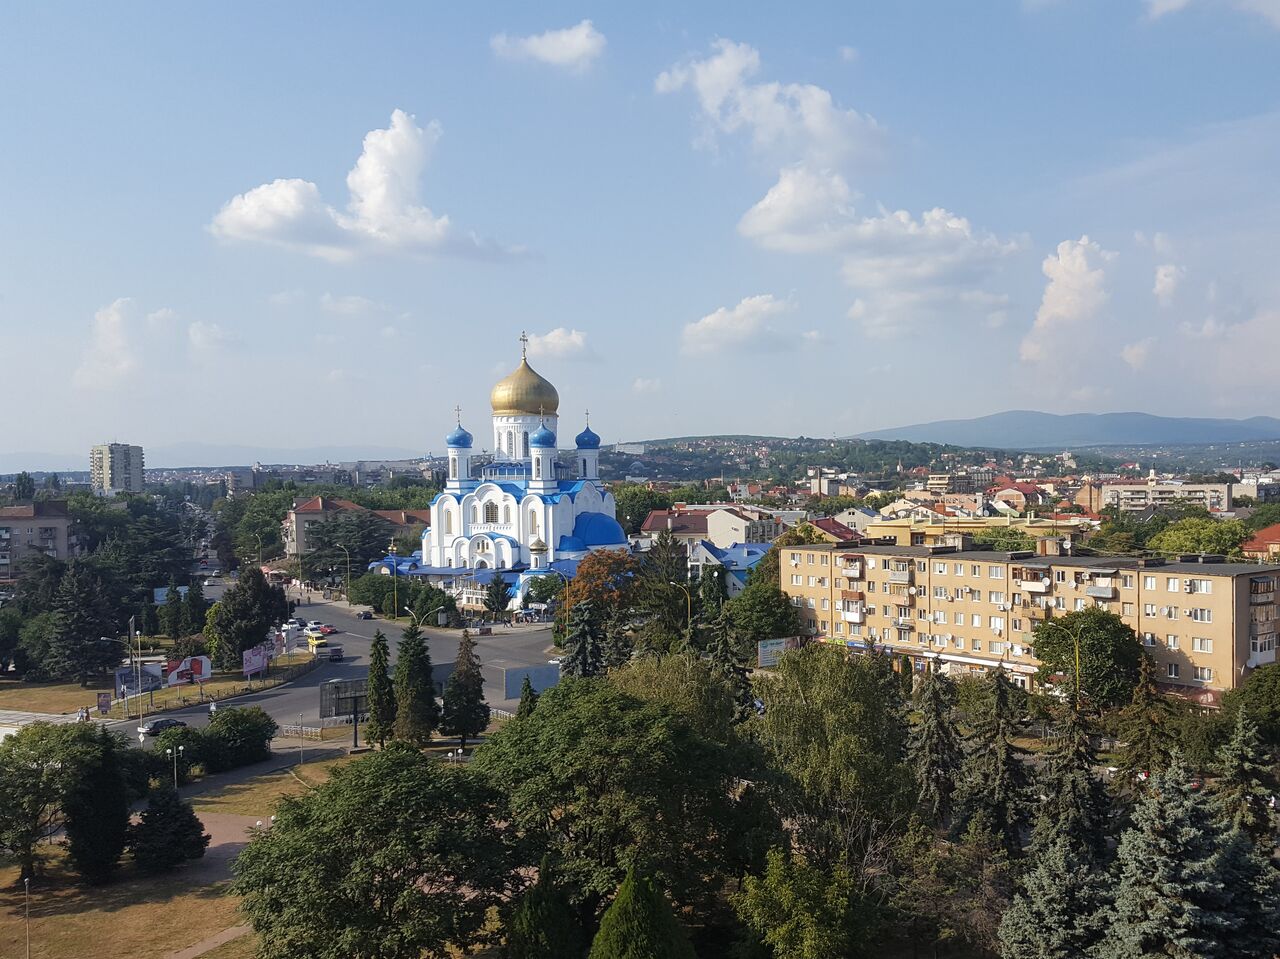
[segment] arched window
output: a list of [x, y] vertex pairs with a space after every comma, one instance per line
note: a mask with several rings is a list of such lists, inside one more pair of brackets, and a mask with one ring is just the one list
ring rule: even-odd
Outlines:
[[530, 453], [529, 440], [529, 435], [528, 431], [523, 431], [522, 436], [522, 457], [526, 459], [529, 458]]
[[487, 502], [484, 507], [484, 522], [490, 524], [496, 524], [498, 521], [498, 505], [494, 502]]
[[585, 478], [588, 474], [587, 460], [584, 458], [582, 462], [581, 476]]
[[471, 508], [471, 524], [473, 525], [478, 524], [479, 520], [479, 511], [477, 506], [473, 504]]
[[507, 453], [511, 456], [515, 457], [515, 452], [514, 431], [508, 430], [507, 434], [506, 445]]
[[487, 539], [480, 538], [475, 543], [475, 549], [477, 553], [487, 553], [489, 546]]
[[535, 510], [530, 510], [529, 517], [529, 524], [530, 532], [535, 535], [538, 533], [538, 517]]
[[457, 479], [458, 475], [458, 465], [456, 456], [450, 456], [450, 479]]
[[505, 505], [503, 508], [503, 523], [509, 525], [511, 522], [511, 509], [509, 505]]
[[537, 479], [541, 477], [541, 457], [534, 457], [534, 478]]
[[452, 514], [450, 510], [445, 509], [442, 514], [443, 532], [445, 536], [452, 535], [453, 531]]

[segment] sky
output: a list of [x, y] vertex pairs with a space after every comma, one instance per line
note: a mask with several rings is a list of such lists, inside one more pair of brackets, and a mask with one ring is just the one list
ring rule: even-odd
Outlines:
[[560, 389], [562, 446], [585, 418], [609, 442], [716, 432], [824, 436], [1015, 408], [1233, 416], [1274, 414], [1280, 402], [1280, 185], [1280, 0], [994, 0], [977, 4], [905, 3], [390, 4], [5, 4], [0, 13], [0, 352], [6, 372], [0, 450], [79, 455], [95, 442], [239, 444], [273, 449], [378, 446], [439, 453], [459, 405], [464, 425], [483, 436], [491, 385], [515, 366], [527, 330], [531, 363]]

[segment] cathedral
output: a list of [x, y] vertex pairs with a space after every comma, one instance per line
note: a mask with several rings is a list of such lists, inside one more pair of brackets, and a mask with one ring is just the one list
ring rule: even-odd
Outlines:
[[462, 426], [459, 409], [456, 428], [446, 436], [449, 469], [445, 488], [431, 503], [431, 526], [422, 537], [422, 565], [430, 569], [511, 570], [519, 573], [519, 593], [529, 579], [550, 569], [570, 570], [593, 549], [628, 549], [626, 534], [617, 521], [615, 500], [598, 479], [600, 437], [587, 425], [576, 437], [572, 467], [560, 462], [557, 440], [559, 396], [554, 386], [530, 367], [526, 356], [527, 337], [521, 335], [522, 357], [517, 369], [494, 386], [491, 393], [492, 455], [487, 463], [473, 465], [474, 436]]

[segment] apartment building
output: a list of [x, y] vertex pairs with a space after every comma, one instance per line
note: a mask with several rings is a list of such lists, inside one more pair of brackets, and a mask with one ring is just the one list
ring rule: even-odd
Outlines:
[[1158, 508], [1180, 503], [1198, 506], [1212, 512], [1229, 510], [1232, 505], [1232, 483], [1215, 483], [1197, 484], [1174, 481], [1160, 482], [1152, 477], [1144, 481], [1103, 483], [1101, 490], [1101, 506], [1115, 506], [1125, 511], [1139, 512], [1148, 508]]
[[90, 454], [90, 475], [92, 488], [98, 493], [133, 492], [142, 492], [144, 487], [144, 456], [143, 447], [117, 443], [92, 446]]
[[1031, 685], [1039, 664], [1035, 657], [1033, 631], [1038, 624], [1069, 612], [1097, 605], [1117, 614], [1132, 628], [1157, 664], [1162, 688], [1206, 705], [1217, 705], [1223, 692], [1239, 685], [1253, 668], [1275, 661], [1278, 618], [1275, 596], [1280, 567], [1226, 562], [1220, 557], [1183, 557], [1175, 563], [1158, 559], [1068, 556], [921, 546], [868, 545], [854, 548], [821, 544], [783, 548], [780, 565], [781, 588], [798, 610], [806, 633], [857, 650], [872, 647], [910, 656], [918, 669], [935, 660], [950, 674], [983, 673], [1001, 662], [1019, 685]]
[[739, 543], [771, 542], [787, 527], [781, 518], [772, 512], [744, 505], [723, 506], [715, 504], [706, 506], [677, 507], [670, 510], [652, 510], [641, 526], [641, 534], [650, 541], [664, 531], [689, 549], [704, 538], [721, 549]]
[[357, 512], [376, 517], [387, 525], [387, 535], [388, 543], [393, 537], [413, 534], [430, 525], [430, 510], [370, 510], [349, 500], [320, 496], [301, 501], [296, 501], [282, 523], [282, 538], [287, 556], [295, 557], [302, 553], [310, 553], [315, 547], [309, 535], [315, 528], [345, 512]]
[[899, 545], [932, 546], [954, 544], [960, 536], [970, 536], [993, 530], [1015, 529], [1035, 538], [1050, 537], [1063, 541], [1078, 542], [1093, 526], [1091, 521], [1084, 517], [1054, 520], [1035, 517], [984, 516], [943, 516], [931, 511], [923, 511], [923, 515], [910, 515], [892, 518], [886, 517], [866, 525], [862, 531], [866, 537], [878, 539], [890, 537]]
[[73, 539], [70, 533], [72, 521], [64, 501], [38, 501], [30, 504], [0, 508], [0, 582], [13, 581], [17, 576], [17, 570], [23, 561], [35, 555], [44, 555], [63, 560], [69, 558]]

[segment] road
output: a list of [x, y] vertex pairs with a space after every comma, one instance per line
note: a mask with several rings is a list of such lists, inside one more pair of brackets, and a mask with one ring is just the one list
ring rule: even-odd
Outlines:
[[[270, 688], [241, 697], [233, 704], [262, 706], [279, 724], [297, 724], [300, 714], [304, 725], [318, 721], [321, 684], [334, 680], [362, 679], [368, 675], [368, 658], [375, 629], [382, 629], [388, 639], [394, 664], [397, 639], [409, 620], [405, 615], [397, 624], [382, 619], [360, 620], [345, 603], [314, 599], [311, 603], [297, 606], [298, 618], [323, 621], [341, 630], [328, 638], [330, 643], [344, 647], [345, 659], [340, 663], [323, 662], [320, 666], [285, 686]], [[554, 653], [547, 651], [552, 643], [550, 625], [531, 627], [494, 627], [495, 635], [476, 637], [476, 652], [481, 662], [486, 700], [492, 707], [514, 710], [519, 701], [505, 699], [502, 670], [545, 664]], [[450, 663], [456, 658], [460, 630], [424, 629], [433, 663]], [[208, 722], [208, 706], [197, 706], [163, 714], [181, 720], [193, 726], [202, 726]], [[137, 719], [111, 723], [114, 728], [135, 738]], [[222, 593], [219, 584], [211, 584], [205, 594], [212, 600]]]

